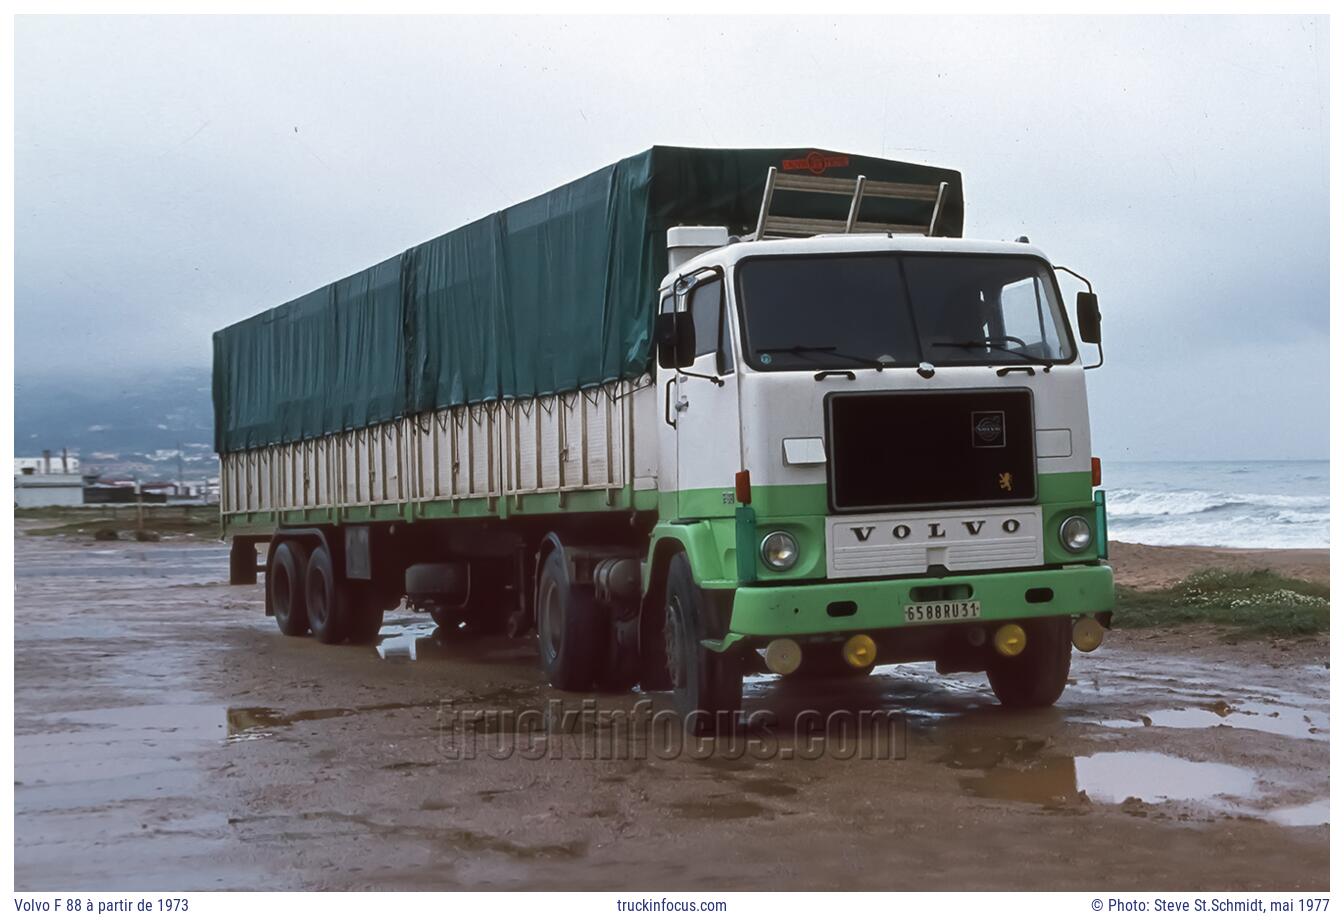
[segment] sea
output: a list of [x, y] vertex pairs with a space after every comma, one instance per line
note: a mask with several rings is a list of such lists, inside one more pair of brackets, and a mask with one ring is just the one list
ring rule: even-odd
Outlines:
[[1154, 545], [1192, 545], [1259, 548], [1316, 548], [1329, 546], [1329, 461], [1177, 462], [1103, 461], [1103, 486], [1106, 493], [1109, 539]]

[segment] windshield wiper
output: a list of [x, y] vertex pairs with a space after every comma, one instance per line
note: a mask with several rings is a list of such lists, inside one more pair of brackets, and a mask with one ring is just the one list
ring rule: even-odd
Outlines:
[[[1029, 363], [1033, 361], [1033, 356], [1027, 355], [1012, 348], [1007, 347], [1006, 343], [1011, 340], [1004, 338], [997, 338], [987, 337], [983, 339], [954, 342], [933, 342], [929, 344], [933, 347], [954, 347], [968, 350], [983, 348], [994, 349]], [[1043, 366], [1048, 367], [1049, 363], [1043, 359], [1035, 358]]]
[[839, 352], [835, 345], [811, 345], [799, 344], [785, 347], [773, 348], [756, 348], [756, 354], [771, 353], [792, 354], [797, 355], [809, 353], [817, 353], [832, 354], [839, 358], [856, 362], [880, 371], [885, 370], [885, 364], [875, 358], [858, 356]]

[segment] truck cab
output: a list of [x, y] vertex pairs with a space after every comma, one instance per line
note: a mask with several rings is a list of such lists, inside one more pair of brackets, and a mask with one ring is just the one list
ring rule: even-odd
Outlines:
[[[676, 546], [691, 576], [672, 571], [653, 591], [662, 595], [670, 679], [685, 710], [734, 711], [740, 699], [740, 671], [759, 664], [785, 676], [861, 674], [884, 662], [934, 660], [940, 671], [986, 671], [998, 698], [1009, 706], [1049, 705], [1065, 687], [1072, 647], [1094, 650], [1113, 607], [1113, 581], [1106, 557], [1104, 499], [1091, 450], [1082, 341], [1070, 324], [1054, 269], [1043, 251], [1027, 244], [879, 233], [820, 234], [799, 239], [732, 240], [722, 228], [676, 228], [669, 232], [673, 269], [662, 281], [657, 327], [660, 521], [653, 536], [651, 572], [668, 570], [663, 541]], [[1095, 296], [1079, 298], [1080, 326], [1090, 341], [1099, 340]]]

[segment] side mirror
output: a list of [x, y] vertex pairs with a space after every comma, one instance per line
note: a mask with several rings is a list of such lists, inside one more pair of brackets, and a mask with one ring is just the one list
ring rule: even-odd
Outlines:
[[1081, 291], [1077, 295], [1077, 305], [1076, 310], [1079, 336], [1082, 341], [1089, 344], [1101, 344], [1101, 315], [1099, 311], [1097, 294], [1091, 292]]
[[691, 314], [684, 312], [673, 312], [657, 315], [655, 323], [655, 337], [659, 367], [666, 369], [677, 369], [694, 363], [696, 351], [695, 331]]

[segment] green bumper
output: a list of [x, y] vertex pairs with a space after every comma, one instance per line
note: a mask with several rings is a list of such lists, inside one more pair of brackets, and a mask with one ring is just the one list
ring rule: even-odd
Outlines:
[[[1114, 605], [1114, 585], [1111, 567], [1098, 564], [1053, 569], [931, 578], [911, 578], [790, 585], [741, 587], [735, 591], [728, 636], [719, 644], [725, 648], [741, 638], [791, 636], [862, 632], [906, 626], [905, 607], [920, 590], [951, 585], [970, 585], [969, 599], [981, 602], [981, 620], [1016, 620], [1033, 617], [1088, 614], [1110, 611]], [[835, 602], [850, 602], [858, 608], [848, 616], [832, 616], [827, 608]], [[1038, 599], [1046, 593], [1036, 589], [1049, 589], [1049, 600]], [[1027, 601], [1029, 590], [1036, 602]]]

